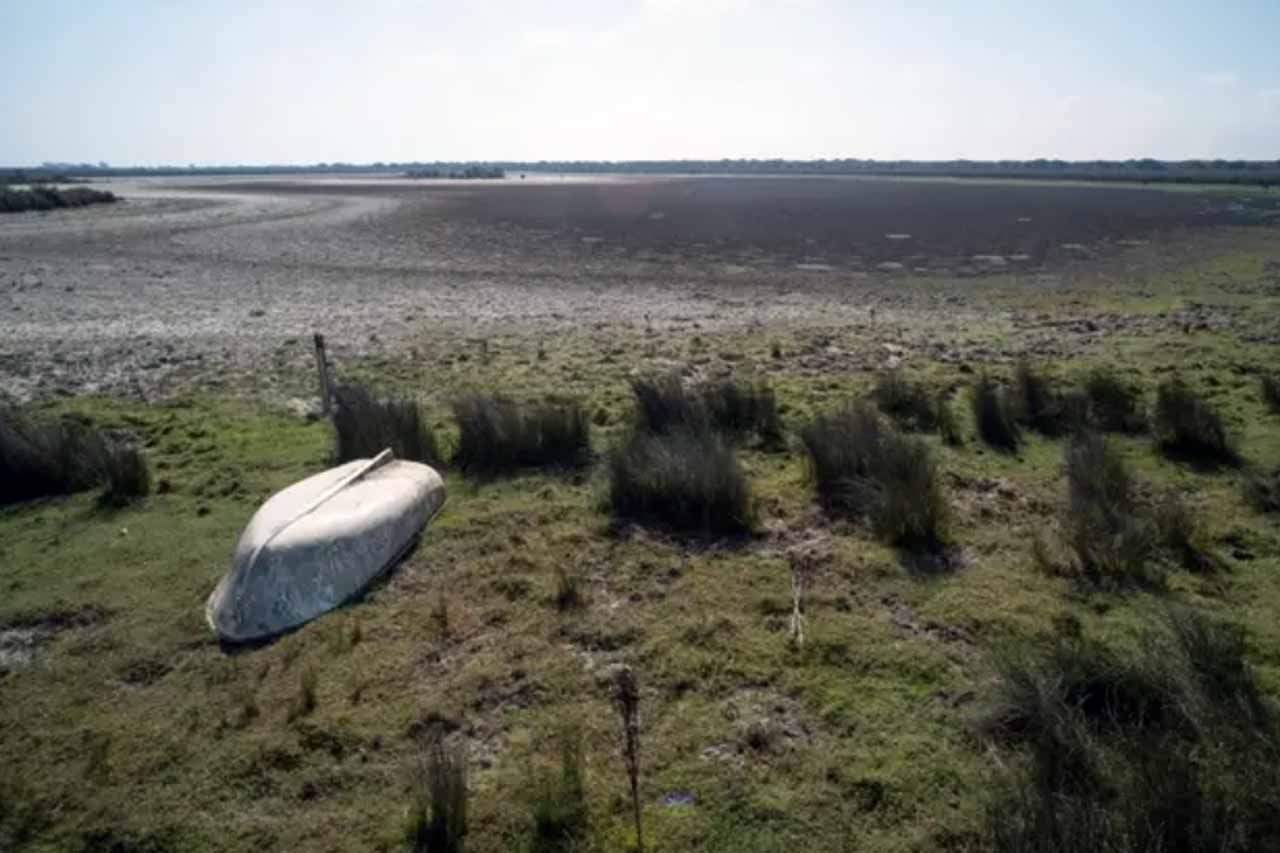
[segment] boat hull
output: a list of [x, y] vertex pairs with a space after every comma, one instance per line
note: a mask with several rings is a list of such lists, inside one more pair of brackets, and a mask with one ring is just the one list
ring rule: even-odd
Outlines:
[[310, 477], [271, 496], [256, 513], [238, 540], [231, 568], [215, 588], [206, 605], [206, 617], [212, 629], [224, 640], [242, 642], [265, 638], [301, 625], [348, 601], [393, 564], [413, 545], [426, 523], [438, 512], [445, 500], [444, 483], [436, 470], [416, 462], [377, 459], [357, 460]]

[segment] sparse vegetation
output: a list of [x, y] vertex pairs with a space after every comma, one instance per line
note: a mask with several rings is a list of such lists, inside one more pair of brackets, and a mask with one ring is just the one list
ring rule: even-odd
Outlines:
[[468, 832], [468, 791], [465, 753], [460, 747], [448, 745], [439, 733], [433, 733], [421, 750], [413, 779], [411, 801], [406, 836], [411, 853], [463, 853], [465, 838]]
[[988, 445], [1002, 451], [1009, 452], [1016, 451], [1022, 441], [1021, 431], [1007, 393], [991, 377], [983, 375], [975, 384], [972, 393], [972, 407], [979, 437]]
[[639, 785], [641, 757], [639, 715], [640, 692], [637, 678], [629, 666], [619, 665], [611, 673], [611, 697], [615, 708], [619, 715], [623, 730], [622, 753], [629, 786], [636, 838], [636, 849], [642, 853], [644, 849], [642, 811]]
[[551, 402], [536, 404], [523, 404], [500, 396], [474, 395], [455, 401], [454, 412], [460, 433], [453, 461], [462, 471], [483, 476], [509, 474], [524, 468], [552, 467], [569, 468], [583, 465], [590, 457], [590, 419], [577, 402]]
[[584, 603], [584, 597], [581, 590], [582, 582], [581, 576], [575, 569], [568, 569], [563, 566], [557, 566], [555, 571], [556, 577], [556, 589], [554, 600], [556, 607], [562, 611], [578, 608]]
[[1280, 750], [1273, 714], [1244, 658], [1244, 635], [1235, 625], [1217, 622], [1189, 610], [1169, 609], [1157, 624], [1147, 626], [1133, 649], [1121, 650], [1084, 637], [1060, 639], [1043, 651], [1005, 652], [998, 662], [1000, 687], [984, 719], [984, 731], [997, 743], [1022, 749], [1025, 758], [997, 790], [987, 814], [988, 837], [1000, 853], [1181, 850], [1245, 851], [1270, 849], [1280, 842], [1277, 758]]
[[715, 433], [678, 431], [663, 436], [637, 432], [613, 450], [608, 461], [609, 503], [616, 518], [658, 525], [676, 532], [710, 537], [739, 536], [749, 533], [754, 525], [754, 512], [749, 485], [731, 449]]
[[531, 853], [572, 853], [577, 850], [589, 827], [589, 814], [586, 794], [580, 734], [574, 729], [566, 729], [557, 737], [560, 765], [557, 773], [544, 773], [533, 780], [531, 809], [533, 821]]
[[298, 683], [298, 689], [288, 713], [290, 721], [310, 714], [315, 710], [317, 702], [317, 689], [318, 677], [315, 668], [307, 665], [299, 672]]
[[884, 425], [877, 413], [866, 404], [855, 404], [838, 413], [819, 417], [803, 429], [800, 436], [809, 454], [810, 471], [820, 501], [829, 511], [868, 517], [879, 536], [887, 543], [915, 550], [939, 550], [947, 541], [948, 508], [928, 445], [920, 439], [900, 435]]
[[1160, 384], [1158, 388], [1155, 421], [1155, 429], [1162, 446], [1167, 453], [1197, 462], [1234, 465], [1240, 461], [1235, 449], [1234, 441], [1218, 411], [1178, 376]]
[[1132, 434], [1144, 431], [1147, 425], [1140, 392], [1136, 387], [1123, 381], [1113, 369], [1100, 367], [1090, 372], [1085, 379], [1084, 392], [1088, 405], [1089, 422], [1098, 429], [1107, 432], [1128, 433]]
[[336, 408], [333, 417], [335, 436], [335, 459], [340, 463], [374, 456], [389, 447], [397, 458], [438, 465], [440, 456], [434, 434], [426, 423], [416, 402], [410, 399], [377, 400], [368, 389], [360, 385], [348, 384], [336, 387], [334, 393]]

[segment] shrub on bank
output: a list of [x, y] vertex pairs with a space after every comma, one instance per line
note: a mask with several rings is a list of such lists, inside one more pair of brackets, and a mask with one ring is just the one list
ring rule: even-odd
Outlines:
[[433, 464], [441, 461], [434, 434], [426, 423], [416, 402], [411, 399], [377, 399], [366, 387], [355, 384], [339, 385], [334, 391], [336, 408], [333, 417], [335, 433], [335, 458], [340, 463], [363, 458], [371, 458], [386, 448], [391, 448], [396, 458]]
[[110, 203], [116, 202], [120, 199], [111, 192], [81, 187], [59, 188], [51, 186], [33, 186], [27, 189], [0, 188], [0, 212], [47, 211], [57, 209], [87, 206], [91, 204]]

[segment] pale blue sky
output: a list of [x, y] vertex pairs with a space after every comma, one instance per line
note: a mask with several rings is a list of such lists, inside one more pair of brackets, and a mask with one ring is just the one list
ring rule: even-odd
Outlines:
[[46, 160], [105, 160], [118, 164], [524, 159], [799, 158], [1280, 158], [1280, 0], [1082, 0], [1048, 3], [985, 0], [885, 3], [826, 0], [558, 0], [554, 2], [360, 2], [0, 0], [4, 49], [0, 79], [0, 164], [24, 165]]

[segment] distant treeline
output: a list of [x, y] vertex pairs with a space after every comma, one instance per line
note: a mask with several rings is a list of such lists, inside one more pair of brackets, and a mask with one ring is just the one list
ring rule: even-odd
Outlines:
[[63, 208], [78, 207], [94, 204], [115, 202], [119, 200], [117, 196], [110, 192], [81, 187], [60, 188], [36, 183], [28, 189], [14, 189], [0, 186], [0, 213], [35, 211], [44, 211]]
[[35, 170], [15, 169], [11, 170], [0, 171], [0, 187], [12, 184], [27, 184], [72, 183], [84, 183], [83, 179], [74, 177], [62, 172], [53, 172], [42, 169]]
[[404, 173], [407, 177], [417, 179], [500, 179], [505, 177], [505, 170], [499, 167], [482, 165], [471, 165], [461, 169], [448, 170], [436, 167], [422, 168], [411, 168]]
[[724, 159], [714, 160], [588, 161], [385, 162], [358, 164], [341, 162], [306, 165], [221, 166], [207, 167], [111, 167], [104, 164], [48, 163], [39, 168], [20, 170], [28, 181], [45, 176], [79, 177], [215, 175], [256, 175], [326, 173], [393, 173], [419, 177], [501, 177], [508, 173], [578, 173], [804, 175], [842, 175], [1043, 179], [1164, 183], [1218, 183], [1268, 186], [1280, 184], [1280, 161], [1210, 160], [1167, 161], [1148, 159], [1118, 161], [1010, 160], [891, 161], [850, 159], [796, 160], [770, 159]]

